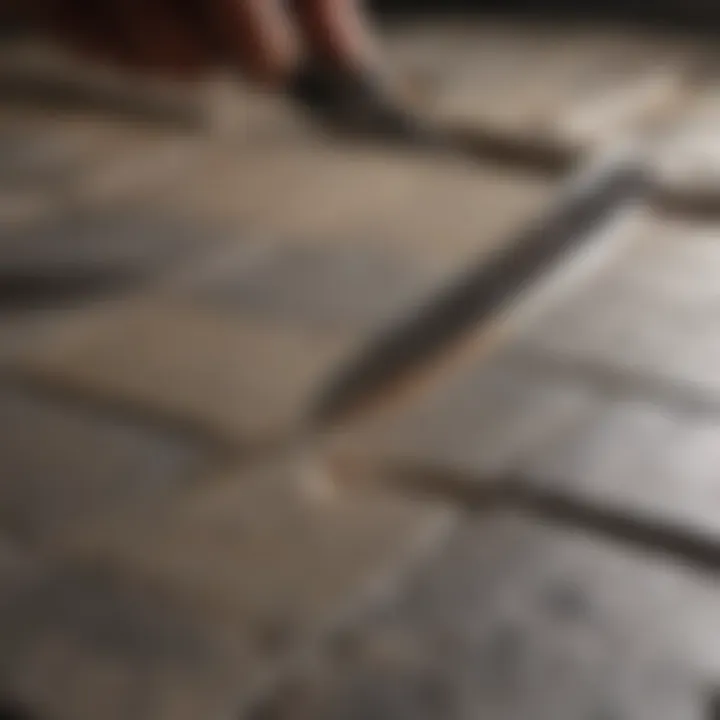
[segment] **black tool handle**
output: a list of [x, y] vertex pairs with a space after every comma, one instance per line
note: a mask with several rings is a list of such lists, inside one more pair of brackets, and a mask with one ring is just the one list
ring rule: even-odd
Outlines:
[[339, 69], [311, 60], [299, 68], [287, 86], [288, 93], [295, 102], [311, 114], [314, 118], [330, 128], [346, 133], [371, 136], [375, 139], [402, 142], [416, 142], [422, 138], [424, 131], [421, 121], [400, 102], [388, 89], [383, 80], [371, 71], [362, 72]]

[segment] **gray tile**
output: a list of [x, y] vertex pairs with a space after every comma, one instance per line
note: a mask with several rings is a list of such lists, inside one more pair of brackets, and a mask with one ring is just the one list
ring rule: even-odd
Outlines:
[[192, 249], [210, 248], [225, 235], [215, 232], [212, 224], [196, 225], [178, 216], [160, 214], [146, 204], [134, 203], [67, 211], [36, 225], [0, 236], [0, 268], [4, 272], [49, 272], [54, 269], [71, 272], [75, 267], [138, 273], [156, 266]]
[[360, 422], [339, 437], [336, 449], [338, 457], [401, 470], [448, 472], [448, 480], [456, 475], [482, 483], [507, 477], [519, 466], [524, 455], [584, 414], [594, 399], [582, 384], [533, 372], [506, 353], [485, 359], [480, 352], [476, 361], [461, 372], [442, 375], [426, 390], [420, 392], [406, 403], [386, 413], [380, 413]]
[[93, 143], [89, 142], [83, 145], [78, 137], [62, 137], [50, 123], [45, 133], [36, 123], [35, 127], [22, 127], [17, 124], [11, 127], [0, 127], [0, 190], [27, 188], [53, 190], [64, 184], [91, 162]]
[[176, 216], [158, 213], [148, 205], [126, 203], [108, 207], [98, 206], [91, 208], [62, 211], [42, 220], [0, 234], [0, 317], [16, 323], [27, 318], [27, 311], [39, 312], [78, 307], [92, 300], [119, 297], [181, 267], [192, 259], [201, 257], [229, 239], [230, 233], [208, 222], [201, 226]]
[[599, 402], [591, 412], [525, 459], [522, 473], [536, 487], [550, 490], [602, 508], [611, 509], [627, 517], [642, 517], [667, 524], [678, 532], [706, 536], [709, 540], [720, 541], [720, 417], [698, 416], [638, 401], [616, 399]]
[[337, 636], [314, 666], [307, 667], [258, 713], [258, 717], [285, 720], [303, 718], [461, 719], [478, 717], [508, 720], [568, 719], [695, 720], [704, 716], [704, 674], [716, 672], [720, 654], [715, 640], [703, 629], [719, 610], [720, 590], [716, 584], [659, 560], [628, 552], [616, 545], [586, 538], [519, 517], [481, 517], [467, 523], [404, 588], [397, 598], [369, 615], [351, 631]]
[[99, 567], [79, 566], [58, 568], [27, 558], [16, 562], [12, 568], [0, 568], [0, 632], [3, 638], [3, 651], [0, 660], [0, 702], [33, 718], [53, 717], [64, 720], [99, 717], [117, 720], [128, 718], [186, 718], [219, 716], [228, 709], [224, 670], [227, 659], [220, 643], [200, 630], [190, 609], [147, 584], [129, 583]]
[[241, 717], [241, 710], [317, 643], [331, 627], [347, 624], [378, 595], [390, 594], [454, 527], [454, 514], [445, 508], [381, 493], [371, 495], [343, 494], [308, 474], [302, 458], [297, 462], [247, 466], [217, 478], [130, 524], [126, 518], [93, 522], [54, 553], [64, 561], [60, 570], [27, 582], [4, 597], [0, 584], [0, 630], [3, 634], [4, 675], [0, 657], [0, 684], [12, 687], [17, 696], [42, 699], [49, 717], [161, 720], [207, 717]]
[[231, 268], [210, 279], [194, 292], [195, 297], [219, 306], [267, 314], [292, 322], [334, 330], [371, 331], [407, 312], [432, 284], [434, 270], [415, 256], [366, 243], [343, 243], [331, 245], [291, 247], [270, 255], [264, 261], [233, 273]]
[[658, 219], [646, 223], [636, 236], [630, 238], [629, 249], [585, 284], [559, 296], [553, 306], [538, 316], [533, 324], [521, 337], [518, 344], [528, 353], [567, 370], [586, 368], [590, 374], [611, 375], [636, 381], [639, 388], [655, 385], [672, 394], [673, 388], [686, 391], [689, 398], [717, 399], [720, 389], [720, 335], [716, 331], [720, 317], [720, 291], [717, 280], [720, 269], [720, 246], [715, 227]]
[[159, 428], [105, 414], [98, 410], [84, 409], [26, 390], [17, 389], [4, 384], [0, 392], [0, 426], [3, 439], [0, 448], [0, 496], [0, 528], [14, 536], [33, 541], [51, 541], [66, 532], [71, 533], [83, 524], [120, 511], [150, 512], [192, 481], [208, 460], [201, 445], [194, 439]]

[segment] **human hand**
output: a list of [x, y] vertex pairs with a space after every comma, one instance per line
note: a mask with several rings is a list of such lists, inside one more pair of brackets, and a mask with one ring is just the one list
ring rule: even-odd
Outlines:
[[185, 76], [198, 74], [223, 65], [237, 66], [249, 79], [267, 84], [280, 83], [291, 74], [304, 55], [311, 55], [351, 69], [361, 69], [375, 53], [359, 0], [175, 0], [17, 0], [23, 10], [29, 11], [30, 19], [72, 48], [92, 58], [146, 72]]

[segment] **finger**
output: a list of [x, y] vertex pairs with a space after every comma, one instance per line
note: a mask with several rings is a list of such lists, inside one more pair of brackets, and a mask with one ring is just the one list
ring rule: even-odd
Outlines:
[[213, 7], [215, 31], [225, 59], [239, 65], [250, 79], [267, 84], [279, 83], [289, 74], [296, 64], [297, 54], [297, 39], [284, 4], [281, 0], [215, 0]]
[[353, 70], [363, 70], [373, 63], [376, 51], [368, 25], [359, 0], [294, 0], [294, 4], [305, 41], [311, 53]]

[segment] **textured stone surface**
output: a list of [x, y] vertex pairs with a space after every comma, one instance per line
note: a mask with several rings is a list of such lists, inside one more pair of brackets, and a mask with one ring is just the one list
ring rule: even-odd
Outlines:
[[208, 458], [201, 444], [191, 437], [140, 422], [44, 396], [36, 391], [14, 389], [6, 383], [0, 392], [0, 429], [3, 439], [0, 449], [0, 464], [3, 468], [0, 479], [0, 524], [5, 532], [29, 542], [49, 541], [86, 523], [125, 509], [151, 513], [176, 492], [196, 480], [208, 464]]
[[76, 134], [63, 132], [51, 123], [39, 123], [37, 117], [7, 113], [0, 113], [0, 220], [5, 231], [11, 228], [27, 226], [53, 211], [61, 200], [61, 196], [75, 175], [83, 169], [98, 152], [97, 142], [90, 131], [85, 139]]
[[5, 234], [0, 240], [0, 268], [1, 272], [34, 273], [89, 270], [120, 276], [144, 275], [163, 267], [194, 249], [209, 249], [224, 237], [218, 230], [214, 235], [212, 225], [191, 224], [183, 219], [163, 214], [145, 204], [124, 203], [111, 206], [69, 210], [28, 228]]
[[558, 295], [554, 305], [541, 313], [518, 342], [526, 352], [566, 373], [585, 372], [627, 392], [653, 397], [670, 396], [700, 405], [714, 403], [720, 386], [720, 341], [715, 331], [720, 305], [717, 274], [720, 263], [720, 248], [713, 225], [666, 220], [650, 222], [631, 239], [627, 252], [618, 254], [616, 258], [587, 282]]
[[524, 463], [523, 473], [535, 486], [576, 498], [589, 505], [610, 509], [627, 517], [641, 517], [665, 523], [680, 533], [698, 534], [717, 539], [720, 528], [720, 417], [693, 414], [645, 402], [617, 399], [598, 402], [594, 409], [540, 450], [531, 453]]
[[394, 159], [405, 172], [403, 182], [407, 194], [382, 211], [368, 212], [354, 223], [354, 233], [348, 239], [363, 242], [367, 237], [384, 246], [401, 249], [408, 256], [416, 254], [439, 267], [461, 268], [472, 258], [480, 258], [515, 239], [515, 233], [538, 217], [547, 206], [557, 185], [554, 181], [498, 167], [471, 162], [420, 155], [410, 161], [399, 156]]
[[411, 152], [369, 144], [361, 145], [347, 139], [306, 134], [260, 140], [250, 147], [227, 140], [211, 149], [190, 175], [180, 176], [153, 197], [153, 203], [167, 213], [186, 218], [192, 223], [207, 222], [242, 228], [265, 243], [278, 244], [365, 242], [403, 247], [409, 254], [413, 248], [438, 246], [439, 257], [444, 247], [452, 249], [473, 244], [481, 248], [487, 238], [494, 239], [532, 217], [547, 199], [553, 183], [529, 176], [514, 175], [500, 168], [483, 167], [480, 163], [438, 157], [435, 153]]
[[397, 600], [370, 614], [351, 632], [337, 637], [314, 667], [310, 667], [256, 715], [275, 719], [316, 718], [451, 719], [472, 717], [513, 718], [622, 718], [626, 720], [676, 719], [695, 720], [705, 716], [707, 678], [716, 673], [720, 656], [716, 639], [704, 629], [718, 611], [718, 585], [679, 567], [602, 542], [517, 517], [480, 517], [464, 525], [408, 585]]
[[0, 118], [0, 187], [3, 192], [10, 189], [31, 189], [36, 192], [48, 192], [57, 191], [91, 163], [102, 159], [109, 148], [92, 124], [74, 123], [60, 120], [53, 123], [41, 122], [37, 115], [17, 113], [5, 113]]
[[278, 440], [301, 422], [307, 405], [329, 373], [336, 369], [351, 347], [346, 341], [284, 325], [262, 322], [250, 316], [213, 314], [179, 302], [153, 301], [149, 299], [98, 309], [62, 326], [18, 362], [33, 374], [79, 391], [131, 404], [146, 411], [172, 416], [245, 443]]
[[67, 201], [80, 206], [117, 202], [122, 203], [128, 199], [142, 198], [158, 190], [178, 177], [191, 176], [196, 172], [195, 164], [208, 146], [202, 137], [185, 136], [146, 129], [145, 133], [129, 131], [116, 142], [105, 158], [88, 166], [74, 178], [72, 186], [67, 189]]
[[332, 240], [359, 222], [392, 205], [410, 191], [404, 181], [409, 177], [407, 165], [401, 161], [393, 163], [388, 152], [359, 149], [352, 144], [323, 143], [307, 134], [259, 141], [249, 148], [243, 143], [225, 143], [209, 149], [206, 157], [195, 166], [193, 175], [180, 176], [163, 191], [152, 196], [156, 206], [192, 222], [223, 222], [230, 227], [240, 226], [267, 240], [288, 237], [296, 242], [321, 237]]
[[720, 194], [718, 190], [720, 177], [720, 149], [716, 130], [720, 113], [720, 96], [714, 79], [708, 81], [684, 106], [669, 137], [665, 141], [657, 159], [657, 172], [661, 189], [659, 200], [677, 212], [700, 211], [716, 216], [720, 209]]
[[388, 467], [412, 476], [412, 471], [422, 477], [426, 470], [443, 479], [443, 470], [448, 478], [465, 479], [480, 483], [498, 480], [513, 472], [526, 453], [548, 438], [560, 434], [588, 407], [591, 397], [582, 384], [534, 373], [513, 360], [512, 356], [502, 355], [488, 359], [479, 354], [478, 359], [462, 372], [445, 376], [407, 402], [346, 429], [336, 438], [336, 450], [338, 461]]
[[680, 79], [697, 50], [680, 38], [628, 30], [575, 25], [571, 31], [559, 25], [509, 22], [475, 24], [471, 21], [441, 26], [428, 24], [426, 28], [410, 28], [399, 33], [390, 49], [402, 64], [417, 68], [429, 75], [427, 92], [436, 113], [444, 120], [458, 121], [507, 136], [586, 147], [632, 127], [639, 120], [665, 111], [678, 89]]
[[0, 702], [2, 709], [18, 717], [76, 720], [101, 716], [111, 719], [130, 718], [197, 718], [229, 711], [225, 671], [228, 659], [198, 625], [191, 610], [142, 581], [127, 582], [98, 567], [78, 565], [59, 568], [22, 555], [0, 568], [0, 631], [3, 637], [3, 652], [0, 661]]
[[[441, 162], [434, 166], [417, 159], [406, 163], [405, 198], [389, 207], [378, 206], [373, 196], [347, 186], [361, 182], [365, 175], [347, 172], [344, 194], [355, 194], [366, 203], [367, 216], [350, 223], [333, 238], [307, 231], [323, 208], [307, 206], [306, 217], [279, 238], [261, 228], [254, 261], [248, 262], [247, 253], [225, 263], [215, 261], [211, 272], [198, 272], [185, 284], [193, 298], [215, 309], [241, 310], [327, 330], [367, 334], [413, 311], [445, 283], [449, 283], [470, 264], [480, 263], [515, 241], [518, 231], [540, 214], [547, 203], [553, 184], [526, 177], [514, 177], [503, 171]], [[394, 163], [396, 173], [402, 159], [388, 155], [388, 163]], [[313, 179], [307, 181], [305, 191], [312, 192]], [[377, 167], [378, 179], [386, 172]]]
[[239, 269], [227, 265], [203, 280], [192, 296], [217, 308], [238, 309], [279, 318], [285, 321], [324, 328], [330, 331], [369, 331], [411, 309], [414, 301], [430, 290], [433, 272], [416, 257], [409, 257], [368, 243], [340, 243], [336, 246], [300, 246], [269, 254], [261, 261], [248, 266], [241, 260]]
[[298, 477], [298, 464], [283, 470], [266, 468], [230, 475], [172, 503], [136, 523], [131, 534], [124, 523], [89, 522], [62, 551], [69, 560], [61, 572], [42, 570], [0, 591], [0, 622], [9, 664], [0, 664], [0, 684], [14, 697], [44, 707], [47, 716], [79, 720], [90, 717], [163, 719], [236, 716], [253, 695], [329, 628], [344, 624], [370, 600], [402, 583], [403, 576], [452, 528], [452, 513], [386, 495], [361, 497], [336, 494], [331, 486]]
[[199, 143], [191, 137], [159, 131], [149, 126], [133, 126], [107, 120], [103, 121], [81, 113], [61, 113], [6, 110], [0, 117], [0, 208], [7, 208], [2, 215], [17, 224], [22, 219], [29, 220], [30, 208], [34, 208], [39, 217], [64, 207], [119, 199], [129, 194], [137, 195], [172, 177], [173, 173], [185, 172]]
[[[206, 139], [161, 130], [150, 125], [119, 122], [117, 118], [98, 118], [80, 110], [73, 112], [58, 112], [48, 108], [18, 109], [9, 101], [0, 113], [0, 217], [4, 230], [27, 228], [72, 208], [123, 200], [129, 196], [138, 197], [176, 175], [187, 173], [196, 152], [207, 145]], [[3, 67], [0, 71], [0, 98], [3, 94]]]
[[26, 352], [34, 340], [42, 339], [48, 331], [52, 330], [62, 316], [53, 308], [46, 311], [28, 313], [2, 312], [2, 322], [0, 326], [0, 362], [3, 366], [19, 353]]

